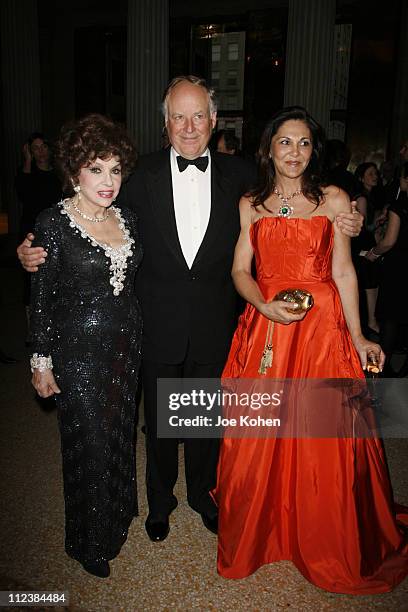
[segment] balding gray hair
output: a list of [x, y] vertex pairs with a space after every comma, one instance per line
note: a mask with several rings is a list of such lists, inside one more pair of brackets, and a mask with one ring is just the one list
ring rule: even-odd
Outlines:
[[166, 122], [168, 118], [168, 98], [173, 89], [180, 83], [185, 82], [204, 88], [208, 94], [209, 104], [209, 111], [210, 115], [217, 111], [217, 103], [215, 90], [207, 85], [205, 79], [192, 75], [182, 75], [172, 79], [166, 89], [163, 95], [161, 108]]

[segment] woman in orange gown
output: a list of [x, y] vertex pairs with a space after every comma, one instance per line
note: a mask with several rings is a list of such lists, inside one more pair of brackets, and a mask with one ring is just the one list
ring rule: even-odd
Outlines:
[[[349, 239], [338, 230], [335, 220], [340, 213], [350, 211], [350, 202], [345, 193], [333, 186], [323, 188], [318, 180], [322, 143], [321, 127], [302, 109], [293, 106], [277, 114], [265, 130], [260, 147], [260, 187], [240, 202], [241, 232], [234, 259], [233, 276], [237, 290], [248, 303], [234, 336], [223, 379], [249, 378], [314, 379], [340, 378], [362, 379], [369, 352], [375, 353], [381, 368], [385, 357], [378, 346], [362, 337], [359, 318], [356, 276], [351, 262]], [[328, 591], [353, 594], [369, 594], [389, 591], [405, 577], [408, 570], [408, 547], [404, 529], [408, 524], [407, 510], [394, 505], [382, 442], [377, 438], [350, 437], [226, 439], [222, 441], [215, 498], [219, 507], [218, 572], [226, 578], [242, 578], [256, 571], [260, 566], [281, 560], [291, 560], [308, 581]], [[287, 301], [273, 301], [275, 294], [289, 287], [306, 289], [314, 296], [314, 305], [308, 313], [289, 313]], [[274, 321], [272, 338], [273, 352], [272, 362], [263, 375], [259, 370], [270, 320]], [[251, 273], [253, 256], [256, 264], [256, 282]]]

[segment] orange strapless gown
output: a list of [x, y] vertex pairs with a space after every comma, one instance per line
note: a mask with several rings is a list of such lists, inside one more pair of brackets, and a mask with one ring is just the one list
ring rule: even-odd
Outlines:
[[[408, 525], [408, 509], [395, 506], [381, 440], [373, 438], [265, 439], [226, 439], [222, 441], [218, 471], [217, 486], [213, 494], [219, 508], [218, 572], [226, 578], [242, 578], [251, 574], [264, 564], [290, 559], [305, 577], [317, 586], [332, 592], [356, 594], [371, 594], [389, 591], [404, 579], [408, 571], [408, 547], [405, 529]], [[251, 227], [251, 237], [256, 259], [257, 281], [265, 297], [271, 300], [279, 290], [291, 287], [308, 289], [316, 302], [303, 321], [286, 326], [275, 323], [273, 364], [266, 375], [273, 378], [363, 378], [363, 373], [346, 325], [337, 288], [331, 278], [331, 259], [333, 243], [333, 225], [324, 215], [308, 219], [261, 218]], [[259, 378], [258, 369], [267, 331], [267, 321], [252, 305], [247, 305], [234, 336], [223, 378]]]

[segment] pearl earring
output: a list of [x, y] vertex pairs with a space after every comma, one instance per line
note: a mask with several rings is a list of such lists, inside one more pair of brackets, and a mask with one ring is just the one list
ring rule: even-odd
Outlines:
[[75, 192], [77, 195], [78, 201], [81, 200], [81, 192], [80, 194], [81, 188], [79, 184], [75, 185], [73, 185], [73, 188]]

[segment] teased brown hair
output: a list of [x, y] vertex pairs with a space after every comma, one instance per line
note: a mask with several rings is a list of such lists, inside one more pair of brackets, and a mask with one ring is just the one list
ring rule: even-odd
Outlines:
[[106, 160], [114, 156], [120, 159], [123, 180], [127, 178], [134, 168], [137, 160], [136, 150], [133, 142], [122, 125], [103, 115], [94, 113], [87, 115], [80, 119], [66, 123], [61, 129], [55, 148], [55, 162], [62, 176], [64, 190], [67, 194], [74, 195], [73, 184], [77, 183], [81, 168], [86, 167], [97, 158]]

